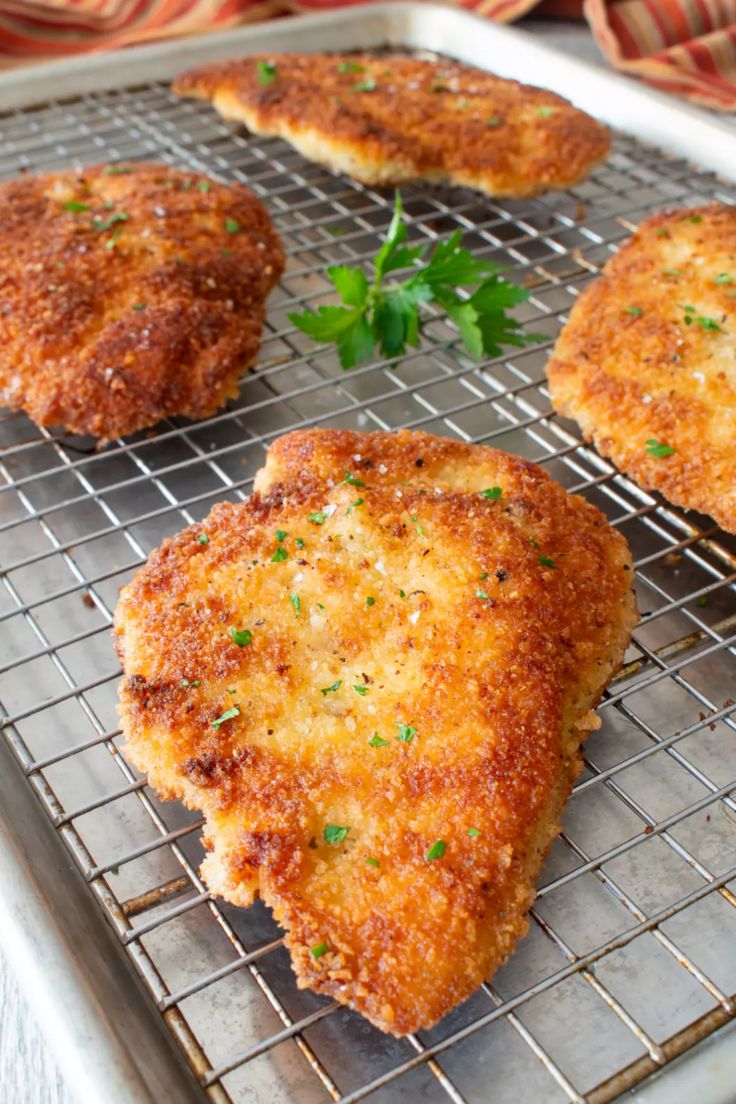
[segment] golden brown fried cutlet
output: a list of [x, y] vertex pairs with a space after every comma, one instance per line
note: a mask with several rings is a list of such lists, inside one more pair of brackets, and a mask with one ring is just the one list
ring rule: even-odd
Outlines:
[[712, 205], [657, 214], [643, 222], [634, 236], [605, 267], [603, 274], [580, 295], [558, 340], [547, 370], [554, 405], [561, 414], [577, 419], [586, 438], [645, 488], [657, 489], [675, 504], [711, 515], [726, 530], [736, 533], [736, 206]]
[[175, 92], [211, 101], [224, 118], [242, 121], [253, 133], [284, 138], [306, 157], [370, 185], [397, 185], [416, 180], [467, 186], [495, 196], [529, 196], [578, 182], [610, 152], [610, 137], [606, 128], [559, 96], [452, 61], [431, 62], [403, 56], [294, 54], [251, 57], [206, 65], [181, 75], [174, 83]]
[[298, 982], [358, 1010], [382, 1030], [400, 1035], [430, 1026], [494, 972], [524, 932], [536, 878], [580, 764], [579, 745], [596, 721], [591, 711], [620, 662], [636, 617], [627, 544], [592, 505], [563, 491], [540, 468], [517, 457], [412, 432], [363, 434], [324, 430], [292, 435], [271, 448], [271, 490], [239, 504], [218, 504], [205, 521], [164, 542], [121, 594], [115, 621], [116, 646], [124, 666], [120, 712], [130, 755], [160, 794], [204, 811], [209, 852], [202, 869], [211, 891], [240, 906], [262, 896], [284, 928]]
[[264, 206], [242, 185], [225, 186], [196, 173], [178, 171], [162, 165], [140, 163], [23, 177], [0, 185], [0, 403], [26, 411], [37, 424], [108, 439], [130, 433], [176, 414], [196, 419], [207, 417], [237, 392], [237, 380], [259, 353], [265, 299], [283, 270], [283, 253]]

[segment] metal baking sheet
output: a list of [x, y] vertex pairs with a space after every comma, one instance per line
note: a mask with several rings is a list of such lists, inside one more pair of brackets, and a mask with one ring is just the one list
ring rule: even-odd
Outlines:
[[[644, 215], [662, 206], [734, 199], [734, 184], [714, 174], [736, 166], [736, 137], [720, 122], [465, 13], [426, 5], [396, 4], [308, 17], [0, 77], [0, 176], [119, 159], [155, 159], [249, 184], [267, 203], [288, 252], [287, 272], [272, 298], [261, 361], [224, 412], [198, 425], [177, 419], [96, 452], [89, 441], [39, 430], [23, 415], [0, 414], [0, 683], [4, 736], [14, 759], [4, 776], [7, 851], [20, 856], [42, 817], [49, 839], [33, 860], [0, 863], [4, 917], [13, 919], [14, 959], [23, 959], [23, 915], [33, 910], [36, 950], [32, 984], [63, 1049], [64, 1067], [88, 1100], [91, 1085], [120, 1104], [158, 1099], [171, 1067], [160, 1027], [177, 1042], [200, 1088], [184, 1079], [171, 1096], [223, 1102], [486, 1102], [507, 1102], [610, 1101], [632, 1091], [644, 1100], [732, 1100], [736, 969], [736, 541], [699, 515], [685, 514], [635, 486], [581, 442], [575, 426], [552, 415], [542, 369], [573, 298]], [[385, 1038], [359, 1017], [295, 986], [278, 930], [263, 906], [240, 911], [211, 898], [196, 874], [202, 856], [199, 819], [178, 805], [160, 803], [124, 758], [115, 709], [117, 670], [108, 630], [118, 590], [161, 538], [204, 516], [216, 500], [244, 498], [270, 439], [293, 427], [312, 424], [388, 429], [406, 425], [501, 447], [541, 462], [564, 486], [590, 497], [630, 539], [643, 619], [621, 674], [609, 691], [559, 838], [545, 866], [528, 936], [498, 975], [433, 1030], [401, 1041]], [[221, 121], [207, 105], [177, 100], [164, 81], [191, 63], [248, 51], [358, 47], [433, 50], [554, 88], [618, 127], [612, 157], [578, 188], [528, 201], [493, 201], [464, 190], [404, 188], [412, 239], [432, 242], [461, 227], [472, 249], [507, 266], [532, 292], [522, 317], [549, 338], [541, 345], [476, 365], [462, 356], [453, 331], [440, 318], [430, 323], [419, 351], [343, 374], [329, 350], [315, 350], [285, 319], [296, 303], [325, 301], [327, 264], [368, 262], [390, 218], [392, 197], [308, 163], [281, 141], [255, 139]], [[123, 1018], [92, 954], [85, 987], [77, 977], [85, 894], [115, 933], [105, 953], [133, 966], [148, 995], [148, 1008], [128, 974], [119, 989], [138, 1014]], [[54, 843], [64, 844], [90, 891], [82, 890], [53, 856]], [[9, 815], [11, 790], [21, 785], [32, 798]], [[63, 908], [65, 890], [80, 906]]]

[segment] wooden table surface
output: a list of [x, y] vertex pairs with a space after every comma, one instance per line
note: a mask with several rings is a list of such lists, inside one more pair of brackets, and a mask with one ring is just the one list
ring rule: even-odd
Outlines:
[[[0, 950], [0, 1100], [5, 1104], [75, 1104], [75, 1099], [60, 1078], [48, 1043], [40, 1034], [21, 993], [7, 961]], [[597, 63], [603, 60], [586, 27], [579, 24], [561, 24], [531, 19], [520, 24], [524, 29], [541, 36], [559, 48]], [[97, 1102], [83, 1101], [78, 1104], [97, 1104]]]

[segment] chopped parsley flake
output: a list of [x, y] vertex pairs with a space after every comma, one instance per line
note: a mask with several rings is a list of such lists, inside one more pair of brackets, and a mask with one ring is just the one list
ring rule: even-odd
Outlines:
[[361, 497], [355, 500], [347, 509], [348, 514], [352, 512], [355, 509], [359, 507], [365, 503], [365, 499]]
[[323, 836], [326, 843], [332, 845], [342, 843], [347, 837], [350, 831], [350, 827], [333, 824], [327, 824], [323, 831]]
[[695, 320], [703, 330], [720, 332], [721, 327], [715, 319], [698, 315]]
[[698, 215], [692, 215], [681, 220], [682, 221], [686, 221], [692, 224], [698, 224], [702, 222], [702, 217]]
[[661, 270], [661, 274], [663, 275], [675, 277], [681, 275], [681, 270], [678, 268], [666, 268]]
[[387, 746], [391, 742], [380, 737], [376, 731], [374, 733], [367, 743], [373, 748], [381, 748]]
[[357, 487], [365, 487], [365, 483], [361, 480], [354, 476], [348, 471], [344, 471], [344, 478], [341, 482], [344, 484], [346, 484]]
[[703, 608], [701, 607], [706, 607], [709, 603], [709, 595], [701, 595], [697, 600], [697, 606]]
[[[347, 231], [343, 228], [338, 226], [328, 226], [323, 228], [326, 232], [332, 236], [340, 236], [344, 235]], [[340, 102], [339, 99], [336, 98], [336, 102]]]
[[363, 684], [358, 684], [353, 686], [354, 691], [361, 696], [366, 696], [369, 691], [367, 686]]
[[288, 557], [288, 553], [283, 546], [279, 545], [273, 554], [270, 558], [271, 562], [281, 562], [285, 561]]
[[200, 533], [197, 538], [197, 543], [204, 545], [208, 545], [208, 537], [206, 533]]
[[635, 317], [641, 317], [644, 313], [641, 307], [635, 306], [629, 306], [625, 308], [625, 312]]
[[380, 868], [380, 862], [372, 856], [365, 855], [365, 862], [369, 865], [375, 868]]
[[488, 577], [488, 572], [482, 572], [479, 577], [479, 580], [482, 581], [486, 580]]
[[342, 680], [337, 680], [332, 684], [325, 688], [321, 688], [320, 692], [324, 696], [331, 692], [335, 692], [339, 689], [342, 684]]
[[329, 951], [329, 946], [325, 941], [310, 948], [310, 954], [315, 959], [319, 958]]
[[484, 489], [480, 493], [482, 497], [488, 500], [497, 500], [501, 498], [502, 494], [502, 488], [498, 486]]
[[256, 66], [258, 81], [261, 86], [266, 86], [274, 82], [277, 78], [277, 67], [273, 62], [265, 61], [259, 61]]
[[251, 631], [246, 629], [242, 630], [238, 630], [231, 626], [230, 631], [230, 635], [233, 642], [235, 644], [239, 647], [244, 647], [252, 643], [253, 636]]
[[398, 741], [409, 744], [415, 736], [417, 731], [414, 727], [401, 723], [397, 723], [398, 732], [396, 738]]
[[92, 228], [99, 231], [105, 231], [112, 228], [115, 224], [127, 221], [129, 215], [125, 212], [118, 212], [105, 219], [92, 219]]
[[733, 282], [733, 276], [729, 273], [720, 273], [715, 279], [716, 285], [720, 285], [727, 284]]
[[300, 616], [301, 608], [299, 595], [295, 593], [290, 595], [290, 601], [294, 609], [296, 618]]
[[229, 217], [224, 220], [224, 226], [227, 232], [232, 235], [238, 233], [240, 229], [240, 225], [238, 221], [231, 217]]
[[297, 548], [302, 549], [305, 547], [305, 541], [300, 537], [296, 537], [294, 543]]
[[318, 602], [317, 601], [316, 605], [318, 609], [323, 610], [325, 609], [325, 606], [322, 604]]
[[238, 716], [239, 716], [240, 712], [239, 706], [235, 705], [221, 714], [222, 715], [212, 722], [213, 727], [219, 730], [220, 726], [225, 722]]
[[365, 71], [365, 67], [359, 63], [349, 60], [347, 60], [340, 63], [338, 70], [339, 73], [361, 73]]
[[402, 599], [406, 599], [407, 596], [405, 591], [403, 589], [399, 589], [399, 595]]
[[85, 212], [90, 210], [90, 205], [73, 200], [66, 202], [63, 206], [66, 211], [77, 213], [78, 212]]
[[489, 600], [489, 596], [486, 592], [481, 589], [476, 589], [476, 597], [485, 600]]
[[371, 92], [375, 90], [376, 86], [376, 81], [371, 77], [369, 77], [364, 80], [354, 85], [352, 89], [353, 92]]
[[655, 439], [648, 439], [646, 442], [646, 452], [651, 456], [658, 458], [665, 458], [675, 453], [676, 449], [666, 444], [660, 442]]
[[147, 305], [146, 303], [141, 303], [133, 305], [132, 310], [138, 312], [146, 309]]
[[486, 121], [487, 126], [495, 128], [503, 124], [503, 118], [492, 116], [494, 117], [489, 117]]
[[655, 231], [657, 237], [669, 237], [669, 230], [665, 228], [660, 228]]
[[418, 515], [411, 515], [411, 520], [415, 525], [418, 535], [425, 536], [424, 530], [421, 525], [418, 521]]
[[538, 545], [536, 541], [533, 537], [530, 537], [530, 545], [535, 548], [539, 546]]
[[433, 93], [438, 93], [450, 91], [447, 85], [441, 82], [434, 82], [430, 87], [430, 91]]
[[540, 565], [550, 568], [554, 568], [556, 566], [554, 560], [541, 554], [538, 558]]
[[197, 687], [202, 683], [199, 679], [191, 681], [186, 678], [182, 678], [180, 682], [180, 687], [183, 688]]
[[555, 109], [553, 106], [543, 106], [538, 108], [536, 113], [539, 117], [546, 118], [550, 116], [554, 113]]
[[208, 193], [211, 189], [212, 186], [210, 182], [206, 180], [199, 180], [197, 186], [199, 191], [204, 194]]
[[328, 516], [324, 512], [318, 511], [319, 512], [314, 512], [308, 515], [308, 520], [314, 524], [318, 525], [322, 525]]
[[280, 529], [277, 529], [275, 533], [276, 540], [279, 542], [283, 542], [288, 536], [288, 532]]
[[436, 840], [428, 851], [425, 857], [427, 861], [432, 861], [443, 857], [446, 850], [446, 843], [442, 840]]
[[477, 828], [471, 827], [467, 829], [467, 835], [471, 837], [475, 838], [480, 836], [480, 832]]
[[366, 598], [366, 606], [370, 607], [374, 605], [376, 600], [374, 597], [370, 596]]
[[107, 165], [103, 171], [103, 175], [120, 175], [131, 174], [134, 170], [132, 166], [118, 165]]

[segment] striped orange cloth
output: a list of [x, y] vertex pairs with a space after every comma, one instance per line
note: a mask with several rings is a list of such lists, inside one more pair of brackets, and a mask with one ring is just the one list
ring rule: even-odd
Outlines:
[[[530, 12], [567, 18], [585, 15], [600, 47], [615, 68], [638, 77], [659, 88], [721, 111], [736, 111], [736, 0], [584, 0], [482, 0], [450, 0], [465, 9], [502, 22], [511, 22]], [[0, 0], [0, 68], [63, 56], [112, 49], [156, 40], [217, 30], [297, 12], [319, 11], [360, 3], [366, 0]]]

